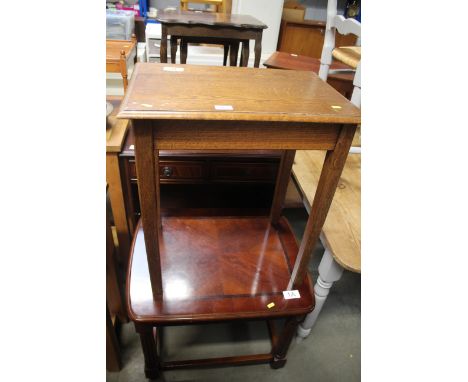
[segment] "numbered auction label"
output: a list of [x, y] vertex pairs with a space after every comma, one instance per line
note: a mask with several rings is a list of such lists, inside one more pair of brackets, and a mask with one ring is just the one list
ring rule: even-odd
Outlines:
[[300, 294], [298, 290], [293, 290], [289, 291], [283, 291], [283, 295], [285, 299], [293, 299], [300, 298]]

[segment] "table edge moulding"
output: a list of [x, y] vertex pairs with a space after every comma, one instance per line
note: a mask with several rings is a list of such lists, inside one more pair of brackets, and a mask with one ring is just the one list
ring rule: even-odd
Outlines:
[[[307, 268], [313, 249], [319, 238], [348, 154], [357, 125], [360, 121], [360, 110], [313, 73], [301, 71], [267, 70], [248, 68], [138, 63], [117, 118], [131, 119], [135, 135], [135, 150], [141, 209], [141, 220], [134, 236], [127, 279], [127, 303], [129, 313], [140, 335], [145, 358], [146, 377], [155, 377], [163, 367], [192, 367], [196, 361], [160, 364], [155, 340], [159, 326], [243, 319], [260, 319], [287, 318], [282, 334], [277, 337], [272, 334], [273, 345], [271, 354], [212, 360], [198, 360], [199, 367], [208, 363], [239, 364], [268, 361], [275, 368], [284, 366], [288, 348], [298, 324], [315, 305]], [[161, 217], [158, 174], [159, 150], [182, 150], [186, 149], [212, 150], [223, 149], [283, 150], [276, 183], [270, 217], [206, 217], [195, 216]], [[302, 242], [298, 246], [286, 220], [281, 213], [296, 150], [326, 150], [325, 159]], [[188, 295], [173, 295], [168, 281], [177, 279], [188, 285]], [[298, 289], [302, 295], [296, 299], [284, 299], [282, 291]]]

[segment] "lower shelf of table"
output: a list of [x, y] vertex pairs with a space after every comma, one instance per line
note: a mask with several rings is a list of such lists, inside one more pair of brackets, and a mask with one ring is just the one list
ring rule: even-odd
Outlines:
[[131, 251], [131, 257], [127, 282], [127, 295], [130, 317], [136, 322], [152, 322], [156, 324], [175, 324], [216, 321], [235, 319], [277, 317], [306, 314], [312, 310], [315, 304], [311, 286], [312, 282], [308, 277], [299, 288], [301, 298], [285, 300], [282, 292], [287, 288], [298, 250], [298, 246], [287, 220], [283, 217], [275, 228], [271, 225], [268, 217], [235, 217], [179, 216], [177, 217], [163, 217], [160, 238], [160, 251], [163, 287], [163, 296], [155, 301], [152, 295], [144, 241], [144, 233], [140, 222], [137, 227]]

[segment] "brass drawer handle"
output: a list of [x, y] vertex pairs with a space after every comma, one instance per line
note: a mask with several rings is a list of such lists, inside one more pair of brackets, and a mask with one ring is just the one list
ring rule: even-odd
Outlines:
[[163, 168], [163, 176], [166, 177], [171, 177], [173, 173], [173, 169], [171, 167], [167, 167], [167, 166]]

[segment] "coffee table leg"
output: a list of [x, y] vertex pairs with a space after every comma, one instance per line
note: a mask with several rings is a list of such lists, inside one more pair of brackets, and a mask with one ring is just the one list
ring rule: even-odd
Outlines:
[[176, 63], [177, 44], [177, 39], [175, 36], [171, 36], [170, 40], [171, 50], [171, 63], [174, 64]]
[[230, 44], [230, 66], [237, 66], [238, 53], [239, 47], [239, 42], [237, 41], [235, 41]]
[[285, 365], [286, 361], [287, 352], [298, 325], [302, 320], [305, 316], [295, 316], [287, 318], [282, 332], [279, 337], [276, 343], [272, 352], [274, 358], [271, 362], [271, 367], [274, 369], [282, 368]]
[[160, 55], [160, 62], [163, 63], [167, 63], [167, 28], [163, 23], [162, 28], [161, 38]]
[[241, 64], [239, 64], [243, 67], [247, 67], [248, 66], [249, 54], [249, 40], [244, 40], [242, 43], [241, 60]]
[[183, 37], [181, 40], [181, 44], [180, 63], [182, 64], [186, 64], [187, 60], [188, 43], [187, 42]]
[[154, 327], [150, 325], [138, 324], [135, 323], [136, 332], [140, 334], [140, 339], [144, 355], [145, 367], [145, 376], [150, 379], [155, 379], [160, 375], [159, 366], [159, 359], [157, 351], [157, 346], [154, 335], [153, 331]]
[[258, 68], [260, 64], [261, 53], [262, 47], [262, 32], [261, 32], [256, 36], [255, 41], [255, 49], [254, 47], [255, 56], [254, 67]]
[[326, 249], [319, 266], [319, 276], [314, 287], [315, 300], [316, 302], [314, 310], [306, 316], [304, 322], [299, 325], [297, 332], [298, 337], [297, 340], [300, 341], [309, 335], [312, 328], [316, 322], [319, 314], [326, 300], [333, 283], [341, 278], [344, 269], [334, 260], [330, 251]]
[[227, 60], [229, 52], [229, 44], [224, 44], [224, 51], [223, 62], [223, 66], [226, 66], [227, 64]]

